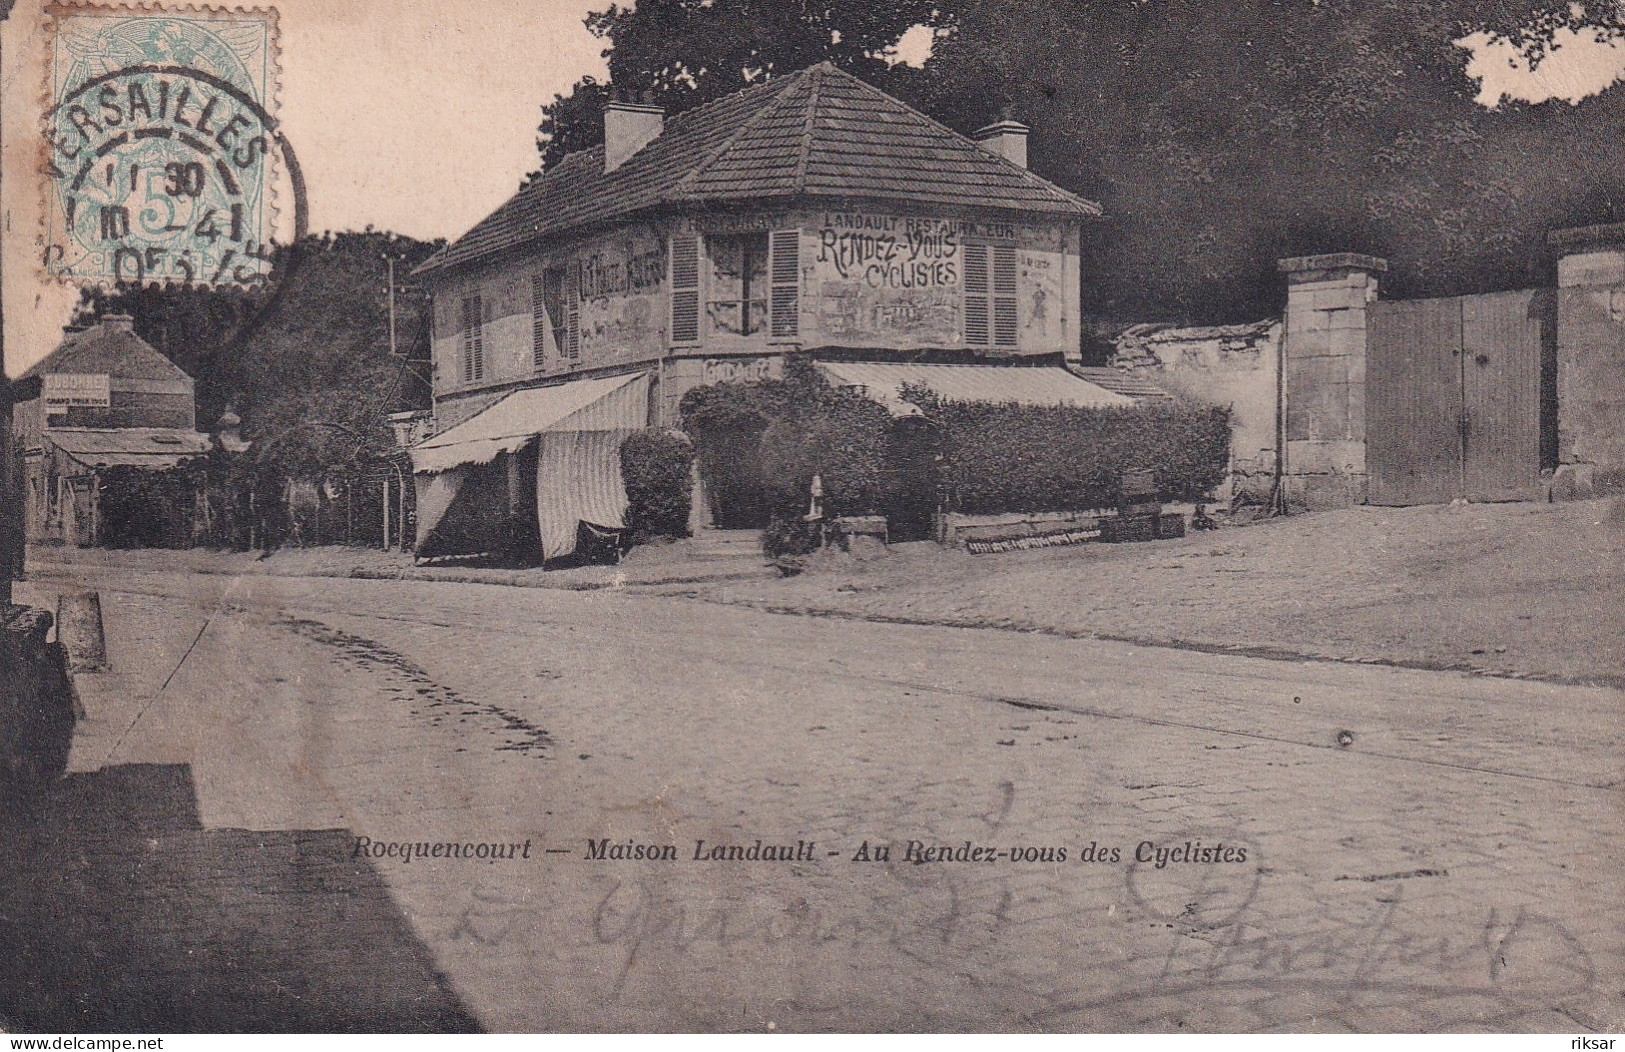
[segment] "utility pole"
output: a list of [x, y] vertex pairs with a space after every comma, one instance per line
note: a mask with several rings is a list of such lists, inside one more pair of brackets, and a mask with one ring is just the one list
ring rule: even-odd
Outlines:
[[395, 271], [396, 257], [391, 253], [385, 253], [384, 257], [386, 261], [388, 273], [388, 312], [389, 346], [391, 355], [395, 356], [397, 352], [396, 308], [395, 301], [396, 294]]
[[[392, 358], [398, 355], [396, 304], [397, 287], [395, 276], [395, 266], [398, 259], [405, 258], [393, 251], [382, 252], [387, 267], [388, 287], [388, 323], [389, 347]], [[391, 488], [389, 475], [386, 471], [383, 475], [382, 501], [383, 550], [387, 551], [390, 547], [391, 521]], [[404, 522], [395, 524], [397, 532], [404, 527]], [[404, 503], [404, 488], [400, 497]]]

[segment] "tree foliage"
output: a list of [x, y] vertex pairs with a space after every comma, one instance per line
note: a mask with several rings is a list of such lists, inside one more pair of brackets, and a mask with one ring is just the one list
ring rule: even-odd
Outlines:
[[1621, 33], [1619, 10], [1598, 8], [1595, 15], [1544, 0], [1488, 5], [1457, 0], [1283, 0], [1226, 5], [1174, 0], [1149, 4], [1002, 0], [963, 5], [957, 31], [937, 48], [930, 65], [933, 110], [969, 131], [995, 106], [1011, 106], [1034, 125], [1032, 165], [1042, 174], [1104, 203], [1109, 217], [1086, 238], [1092, 309], [1120, 315], [1171, 314], [1220, 322], [1269, 312], [1280, 303], [1275, 258], [1355, 249], [1391, 258], [1390, 292], [1402, 295], [1481, 290], [1540, 281], [1547, 258], [1541, 241], [1550, 226], [1609, 219], [1625, 200], [1617, 126], [1625, 105], [1619, 88], [1574, 110], [1564, 101], [1487, 110], [1475, 103], [1476, 85], [1465, 72], [1471, 54], [1457, 43], [1476, 31], [1511, 41], [1538, 59], [1560, 27]]
[[257, 471], [270, 477], [315, 479], [352, 472], [394, 444], [384, 417], [391, 411], [428, 405], [429, 379], [422, 355], [391, 355], [388, 334], [386, 252], [396, 255], [398, 348], [403, 352], [424, 349], [429, 334], [426, 300], [419, 292], [398, 290], [410, 281], [409, 272], [439, 245], [370, 231], [312, 236], [280, 250], [270, 287], [256, 291], [217, 290], [178, 286], [129, 288], [87, 292], [80, 309], [82, 319], [116, 311], [134, 315], [136, 332], [180, 365], [196, 380], [200, 424], [207, 429], [229, 405], [242, 417], [242, 434], [254, 443], [249, 454]]
[[[614, 90], [652, 93], [671, 114], [765, 78], [827, 59], [966, 133], [1009, 108], [1030, 125], [1033, 170], [1106, 206], [1107, 217], [1085, 235], [1087, 307], [1096, 314], [1228, 322], [1277, 310], [1281, 293], [1273, 261], [1283, 256], [1355, 249], [1391, 258], [1390, 293], [1407, 295], [1479, 291], [1542, 282], [1550, 262], [1542, 239], [1550, 227], [1625, 218], [1625, 87], [1580, 103], [1509, 104], [1492, 111], [1476, 105], [1462, 40], [1476, 33], [1511, 43], [1536, 62], [1548, 54], [1562, 29], [1625, 39], [1625, 8], [1609, 2], [1580, 7], [1565, 0], [1252, 0], [1226, 5], [1193, 0], [956, 0], [875, 5], [844, 0], [812, 6], [764, 0], [646, 0], [633, 7], [610, 6], [587, 21], [605, 43]], [[585, 83], [544, 107], [543, 164], [600, 139], [604, 84]], [[942, 35], [923, 71], [886, 63], [886, 51], [916, 23]]]
[[[634, 5], [613, 4], [585, 19], [589, 31], [604, 42], [613, 90], [651, 96], [670, 116], [733, 93], [763, 79], [828, 61], [906, 99], [914, 94], [918, 71], [889, 64], [884, 55], [914, 25], [947, 29], [947, 8], [930, 0], [900, 0], [880, 5], [864, 0], [835, 0], [819, 4], [787, 3], [782, 0], [640, 0]], [[601, 110], [609, 88], [588, 76], [544, 107], [538, 142], [544, 170], [570, 152], [602, 142]]]

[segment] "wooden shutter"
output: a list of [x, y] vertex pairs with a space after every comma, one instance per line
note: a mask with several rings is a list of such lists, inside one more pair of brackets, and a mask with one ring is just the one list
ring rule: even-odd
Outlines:
[[964, 339], [968, 346], [988, 346], [990, 338], [990, 286], [988, 246], [981, 244], [965, 244], [964, 249]]
[[1013, 245], [992, 246], [993, 345], [1000, 347], [1016, 347], [1018, 342], [1018, 291], [1016, 250]]
[[566, 293], [566, 339], [563, 351], [565, 359], [573, 363], [580, 361], [580, 293], [579, 264], [569, 266]]
[[533, 369], [542, 370], [545, 364], [545, 350], [550, 328], [550, 322], [547, 311], [545, 290], [546, 284], [545, 273], [534, 274], [531, 281], [533, 301]]
[[483, 311], [482, 296], [476, 294], [463, 297], [461, 308], [460, 328], [461, 332], [461, 379], [465, 384], [483, 378], [484, 370], [483, 339]]
[[673, 344], [699, 342], [700, 278], [699, 241], [697, 234], [676, 235], [671, 239], [669, 254], [671, 311], [670, 340]]
[[774, 231], [769, 238], [769, 265], [771, 290], [770, 313], [770, 337], [776, 339], [792, 339], [797, 337], [799, 328], [799, 289], [800, 275], [799, 252], [800, 230]]

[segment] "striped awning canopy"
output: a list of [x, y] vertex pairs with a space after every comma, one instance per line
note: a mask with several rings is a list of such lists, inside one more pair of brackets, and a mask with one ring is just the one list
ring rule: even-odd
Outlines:
[[572, 381], [557, 385], [516, 390], [473, 417], [419, 443], [410, 450], [415, 473], [436, 473], [462, 466], [489, 463], [500, 454], [514, 452], [545, 432], [609, 431], [643, 427], [647, 418], [648, 374], [642, 373]]
[[900, 397], [904, 384], [924, 386], [946, 401], [1008, 403], [1037, 406], [1124, 407], [1135, 406], [1135, 399], [1106, 390], [1062, 368], [1012, 365], [962, 365], [842, 362], [819, 362], [819, 367], [835, 385], [858, 388], [868, 397], [882, 404], [896, 417], [921, 416], [921, 409]]

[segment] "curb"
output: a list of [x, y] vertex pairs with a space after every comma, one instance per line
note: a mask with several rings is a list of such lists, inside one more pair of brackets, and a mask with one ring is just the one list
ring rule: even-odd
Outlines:
[[1375, 657], [1349, 657], [1251, 644], [1232, 644], [1081, 631], [1006, 620], [998, 621], [858, 613], [827, 608], [782, 606], [759, 602], [717, 599], [693, 591], [679, 596], [721, 605], [755, 609], [775, 615], [813, 617], [874, 623], [1008, 632], [1084, 641], [1119, 643], [1149, 649], [1165, 649], [1293, 663], [1307, 662], [1384, 667], [1414, 671], [1452, 672], [1475, 677], [1625, 691], [1625, 675], [1578, 676], [1498, 670], [1465, 664]]

